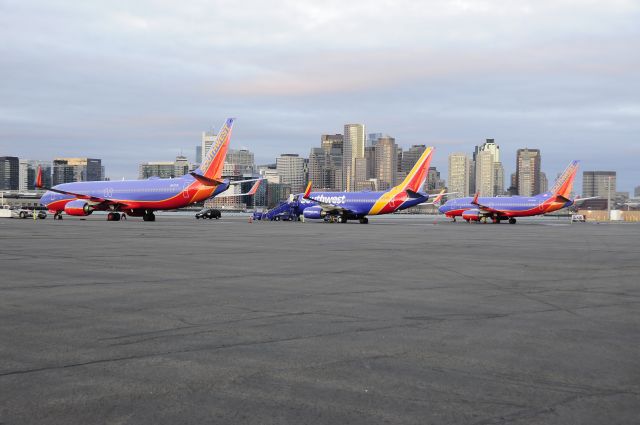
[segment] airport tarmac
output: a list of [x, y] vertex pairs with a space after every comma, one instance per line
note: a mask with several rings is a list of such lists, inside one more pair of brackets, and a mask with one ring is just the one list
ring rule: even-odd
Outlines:
[[198, 221], [190, 216], [158, 215], [156, 223], [134, 218], [119, 222], [105, 222], [103, 216], [54, 220], [0, 220], [0, 423], [77, 424], [379, 424], [632, 424], [640, 421], [640, 224], [570, 224], [565, 220], [523, 220], [515, 225], [451, 223], [428, 216], [372, 217], [369, 225], [273, 222], [248, 224], [245, 217]]

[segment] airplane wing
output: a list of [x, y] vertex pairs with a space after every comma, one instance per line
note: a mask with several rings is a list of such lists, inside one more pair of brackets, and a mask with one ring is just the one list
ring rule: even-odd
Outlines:
[[589, 197], [579, 198], [575, 198], [573, 202], [576, 203], [581, 202], [592, 199], [598, 199], [602, 197], [597, 196], [595, 197]]
[[254, 178], [256, 179], [251, 179], [235, 181], [230, 181], [229, 184], [231, 185], [235, 185], [243, 183], [259, 181], [264, 180], [264, 178]]
[[485, 212], [501, 214], [503, 213], [502, 211], [485, 205], [481, 204], [478, 202], [479, 196], [479, 192], [476, 192], [475, 196], [471, 202], [471, 204], [475, 205], [481, 210]]
[[456, 194], [459, 192], [445, 192], [444, 188], [436, 197], [433, 201], [429, 202], [424, 202], [417, 205], [438, 205], [441, 203], [442, 199], [445, 195]]
[[246, 180], [242, 182], [256, 181], [255, 182], [247, 193], [232, 194], [218, 195], [214, 197], [217, 198], [226, 198], [240, 196], [250, 196], [255, 194], [263, 179], [254, 179], [250, 180]]
[[95, 203], [116, 204], [119, 202], [107, 198], [91, 196], [85, 194], [67, 191], [62, 190], [53, 188], [45, 187], [42, 181], [42, 171], [40, 165], [38, 168], [38, 172], [35, 183], [35, 188], [52, 192], [73, 196], [79, 199], [87, 200]]

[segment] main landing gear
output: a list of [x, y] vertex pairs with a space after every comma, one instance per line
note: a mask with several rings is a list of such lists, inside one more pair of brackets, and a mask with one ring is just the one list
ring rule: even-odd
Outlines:
[[109, 212], [107, 215], [107, 221], [120, 221], [121, 217], [121, 216], [119, 213], [115, 212]]
[[62, 212], [60, 211], [58, 211], [54, 213], [53, 219], [55, 220], [58, 219], [56, 220], [61, 220], [63, 219], [62, 214]]
[[361, 217], [359, 220], [360, 223], [363, 224], [367, 224], [368, 222], [368, 218], [366, 217]]
[[[348, 220], [346, 215], [330, 215], [326, 216], [325, 221], [331, 223], [347, 223]], [[368, 222], [368, 221], [365, 216], [364, 220], [367, 220], [364, 222]], [[363, 223], [362, 219], [360, 219], [360, 222]]]
[[152, 210], [147, 212], [145, 212], [143, 216], [143, 221], [155, 221], [155, 216]]
[[510, 217], [512, 218], [509, 218], [508, 222], [510, 223], [508, 224], [516, 224], [516, 218]]

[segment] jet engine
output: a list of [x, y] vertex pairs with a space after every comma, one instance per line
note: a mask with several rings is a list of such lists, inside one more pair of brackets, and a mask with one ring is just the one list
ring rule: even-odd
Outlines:
[[326, 214], [326, 212], [322, 210], [323, 209], [319, 206], [312, 206], [314, 207], [309, 207], [305, 209], [304, 208], [303, 215], [306, 220], [307, 219], [323, 219]]
[[83, 200], [73, 200], [75, 201], [68, 202], [65, 206], [64, 210], [66, 214], [74, 216], [87, 216], [91, 214], [94, 210], [93, 206], [87, 202]]
[[466, 210], [462, 213], [462, 217], [464, 220], [471, 221], [479, 221], [481, 217], [480, 213], [478, 209], [468, 209], [470, 210]]

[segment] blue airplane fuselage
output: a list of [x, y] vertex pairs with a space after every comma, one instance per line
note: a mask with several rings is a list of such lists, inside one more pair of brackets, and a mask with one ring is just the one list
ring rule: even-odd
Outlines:
[[307, 213], [304, 217], [311, 218], [322, 218], [319, 212], [321, 203], [326, 203], [344, 210], [349, 210], [346, 214], [348, 219], [358, 219], [370, 215], [386, 214], [412, 207], [427, 201], [430, 195], [421, 193], [416, 197], [411, 197], [405, 192], [395, 194], [390, 191], [372, 191], [370, 192], [311, 192], [308, 197], [313, 199], [306, 199], [300, 194], [296, 196], [298, 205], [299, 213], [303, 213], [306, 209], [315, 207], [318, 212], [317, 217], [312, 217], [313, 214]]

